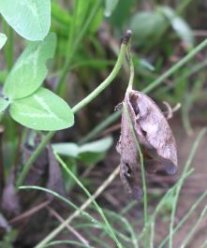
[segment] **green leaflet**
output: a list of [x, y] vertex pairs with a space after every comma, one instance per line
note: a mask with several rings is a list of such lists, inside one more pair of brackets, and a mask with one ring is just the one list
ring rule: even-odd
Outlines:
[[12, 100], [15, 99], [19, 99], [30, 95], [36, 91], [41, 85], [47, 74], [47, 68], [46, 64], [47, 60], [53, 58], [55, 52], [56, 42], [56, 37], [54, 33], [50, 33], [43, 41], [37, 42], [32, 42], [28, 44], [28, 45], [15, 64], [8, 76], [6, 80], [3, 92], [7, 96]]
[[70, 157], [78, 159], [85, 162], [87, 164], [91, 164], [95, 163], [100, 160], [104, 157], [105, 153], [111, 146], [113, 142], [113, 139], [109, 136], [99, 140], [87, 143], [83, 145], [78, 145], [75, 143], [61, 143], [53, 144], [52, 146], [55, 152], [61, 155]]
[[51, 1], [49, 0], [11, 0], [0, 0], [0, 13], [5, 19], [8, 23], [18, 34], [27, 39], [32, 41], [41, 40], [48, 34], [51, 23]]
[[19, 123], [29, 128], [37, 130], [43, 130], [52, 131], [59, 130], [71, 127], [74, 123], [74, 116], [72, 110], [64, 100], [50, 91], [44, 88], [40, 88], [36, 93], [32, 95], [22, 99], [13, 101], [10, 107], [10, 113], [12, 118]]

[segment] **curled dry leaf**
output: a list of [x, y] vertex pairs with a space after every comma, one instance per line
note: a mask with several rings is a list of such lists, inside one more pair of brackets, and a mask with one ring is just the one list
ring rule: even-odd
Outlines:
[[142, 151], [144, 159], [144, 166], [147, 172], [168, 175], [174, 175], [177, 170], [177, 153], [175, 140], [169, 124], [159, 108], [151, 98], [140, 92], [133, 90], [127, 90], [123, 104], [125, 110], [122, 115], [121, 130], [121, 135], [117, 147], [117, 151], [121, 154], [120, 169], [120, 173], [121, 179], [127, 188], [128, 192], [134, 195], [135, 198], [140, 199], [142, 192], [140, 188], [140, 168], [139, 164], [140, 159], [137, 145], [137, 141]]

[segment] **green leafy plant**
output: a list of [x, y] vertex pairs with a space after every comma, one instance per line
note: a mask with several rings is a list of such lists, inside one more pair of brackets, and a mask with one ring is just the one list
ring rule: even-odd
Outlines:
[[[8, 229], [3, 226], [0, 219], [0, 227], [6, 232], [0, 244], [3, 247], [14, 247], [16, 240], [22, 245], [29, 240], [27, 245], [38, 248], [49, 247], [69, 246], [109, 248], [114, 245], [120, 248], [130, 247], [159, 248], [175, 246], [176, 235], [185, 223], [197, 212], [199, 216], [190, 232], [184, 236], [181, 245], [186, 247], [206, 215], [206, 207], [201, 210], [201, 206], [207, 195], [206, 191], [199, 194], [184, 216], [176, 221], [178, 204], [185, 181], [194, 175], [194, 168], [190, 167], [201, 140], [206, 133], [205, 129], [201, 131], [195, 140], [185, 165], [177, 181], [170, 189], [156, 188], [156, 198], [152, 198], [155, 188], [148, 189], [145, 170], [144, 157], [136, 140], [136, 146], [142, 159], [140, 180], [144, 195], [138, 205], [134, 200], [124, 198], [123, 189], [117, 182], [112, 185], [112, 191], [116, 189], [114, 198], [107, 192], [103, 194], [104, 190], [112, 183], [119, 174], [118, 160], [110, 152], [109, 159], [105, 160], [109, 148], [113, 145], [112, 132], [118, 128], [117, 121], [120, 116], [120, 111], [113, 112], [114, 106], [119, 103], [125, 90], [130, 70], [130, 85], [134, 78], [135, 88], [154, 97], [175, 104], [179, 101], [182, 105], [182, 117], [184, 126], [190, 135], [193, 131], [189, 116], [191, 109], [195, 108], [198, 101], [205, 101], [205, 73], [206, 61], [201, 53], [207, 46], [206, 38], [196, 46], [195, 17], [191, 12], [190, 6], [197, 14], [195, 6], [199, 7], [196, 1], [186, 0], [164, 6], [159, 6], [156, 1], [84, 0], [67, 1], [39, 0], [1, 0], [0, 5], [1, 23], [2, 30], [0, 34], [1, 63], [0, 78], [1, 87], [0, 102], [0, 198], [3, 203], [3, 194], [13, 204], [22, 194], [26, 205], [22, 204], [22, 212], [14, 214], [14, 218], [7, 218], [7, 209], [0, 211]], [[38, 238], [33, 240], [28, 234], [27, 239], [21, 237], [22, 220], [32, 220], [29, 224], [33, 235], [33, 213], [37, 218], [41, 212], [48, 213], [51, 221], [45, 233], [42, 222], [41, 233], [38, 225]], [[129, 31], [120, 47], [119, 41], [124, 29], [129, 26], [133, 29], [132, 51], [130, 51]], [[166, 235], [159, 241], [160, 221], [165, 221]], [[59, 179], [53, 182], [54, 190], [50, 188], [51, 170], [54, 170], [52, 176]], [[66, 239], [57, 238], [61, 231], [70, 232]], [[34, 185], [30, 180], [36, 177], [36, 170], [41, 182]], [[36, 195], [29, 201], [26, 196], [26, 190]], [[65, 185], [66, 195], [58, 188], [61, 184]], [[53, 198], [57, 198], [57, 210], [53, 208]], [[116, 77], [118, 81], [106, 91]], [[54, 168], [58, 169], [58, 162], [61, 169], [59, 174]], [[201, 248], [207, 244], [205, 239]], [[95, 165], [103, 160], [99, 167]], [[35, 168], [38, 162], [41, 168]], [[71, 127], [71, 129], [55, 132]], [[9, 188], [11, 195], [5, 190]], [[135, 71], [131, 70], [134, 63]], [[122, 110], [126, 111], [124, 104]]]
[[102, 159], [104, 158], [106, 152], [111, 146], [113, 142], [113, 140], [111, 137], [107, 137], [100, 140], [80, 145], [73, 143], [61, 143], [53, 144], [52, 146], [55, 152], [58, 154], [69, 157], [78, 159], [82, 161], [87, 164], [96, 163]]
[[59, 97], [49, 90], [42, 87], [41, 86], [47, 74], [47, 69], [46, 64], [47, 60], [53, 57], [54, 55], [56, 43], [56, 38], [54, 34], [49, 34], [43, 41], [30, 43], [15, 64], [7, 78], [3, 90], [3, 97], [1, 97], [1, 111], [3, 111], [9, 106], [9, 112], [12, 118], [16, 121], [27, 127], [38, 130], [57, 130], [66, 128], [72, 126], [74, 122], [73, 114], [69, 106]]
[[23, 37], [29, 40], [35, 41], [36, 40], [43, 40], [46, 35], [48, 34], [51, 20], [50, 19], [51, 0], [46, 0], [43, 2], [40, 0], [25, 0], [21, 1], [15, 0], [6, 0], [0, 2], [0, 13], [14, 30]]
[[160, 6], [153, 11], [145, 11], [139, 12], [132, 16], [130, 23], [130, 26], [134, 33], [137, 39], [137, 46], [148, 47], [152, 47], [156, 44], [161, 42], [160, 37], [165, 34], [168, 27], [172, 27], [175, 32], [179, 38], [181, 38], [184, 43], [188, 48], [192, 48], [194, 43], [193, 35], [191, 29], [184, 19], [179, 16], [172, 8], [164, 6]]

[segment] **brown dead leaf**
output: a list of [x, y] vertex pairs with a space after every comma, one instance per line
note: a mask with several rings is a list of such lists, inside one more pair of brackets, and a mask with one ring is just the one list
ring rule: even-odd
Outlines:
[[15, 175], [14, 171], [11, 171], [10, 175], [9, 175], [5, 186], [3, 192], [1, 202], [1, 207], [3, 211], [4, 209], [5, 214], [10, 217], [13, 216], [15, 216], [19, 214], [21, 210], [20, 204], [20, 200], [15, 188], [15, 182], [14, 177], [15, 179]]
[[[49, 144], [47, 151], [48, 149], [48, 163], [49, 161], [48, 170], [48, 175], [47, 188], [48, 188], [53, 191], [54, 191], [59, 194], [64, 196], [65, 194], [63, 179], [61, 172], [60, 166], [56, 158], [50, 145]], [[48, 193], [47, 196], [47, 197], [49, 200], [53, 200], [54, 196]]]
[[121, 126], [121, 135], [117, 147], [117, 151], [121, 154], [120, 169], [120, 174], [122, 180], [126, 186], [129, 193], [133, 194], [136, 198], [140, 198], [141, 194], [140, 185], [140, 178], [139, 153], [137, 148], [136, 139], [139, 143], [144, 157], [144, 166], [147, 172], [168, 175], [174, 175], [177, 170], [177, 153], [175, 140], [169, 124], [159, 108], [151, 98], [140, 92], [133, 90], [126, 91], [124, 102], [127, 110], [128, 116], [123, 111]]

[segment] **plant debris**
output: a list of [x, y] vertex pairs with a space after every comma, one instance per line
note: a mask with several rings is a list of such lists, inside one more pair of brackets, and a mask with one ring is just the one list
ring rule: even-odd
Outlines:
[[132, 90], [127, 90], [123, 103], [126, 107], [127, 111], [123, 111], [121, 125], [121, 135], [117, 147], [117, 151], [121, 154], [120, 165], [120, 173], [121, 179], [126, 187], [128, 192], [133, 195], [136, 199], [140, 199], [142, 194], [140, 183], [140, 155], [137, 147], [140, 146], [144, 160], [144, 166], [147, 172], [164, 175], [174, 175], [177, 171], [177, 152], [175, 140], [171, 129], [166, 119], [160, 109], [152, 99], [146, 95], [138, 91]]

